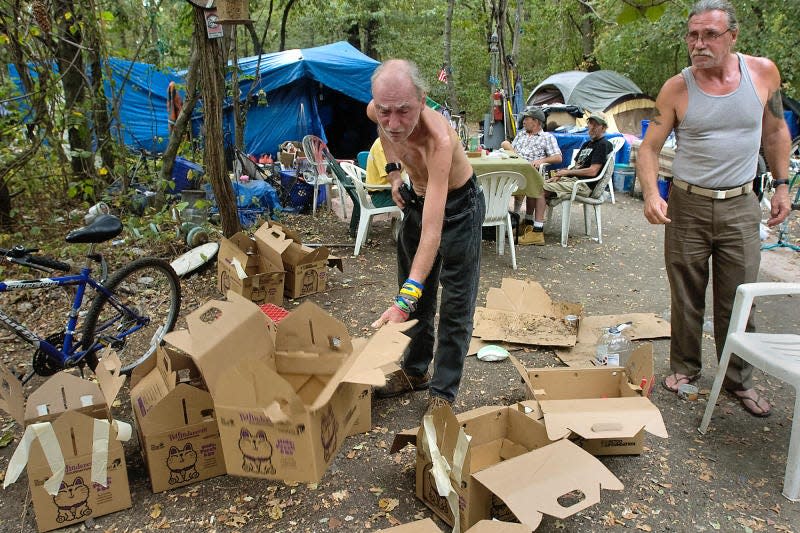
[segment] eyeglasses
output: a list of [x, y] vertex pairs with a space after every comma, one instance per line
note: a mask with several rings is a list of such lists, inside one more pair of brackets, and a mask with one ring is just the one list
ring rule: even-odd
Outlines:
[[731, 31], [730, 27], [723, 32], [719, 33], [712, 31], [708, 31], [700, 33], [696, 32], [690, 32], [685, 34], [684, 38], [687, 44], [694, 44], [700, 39], [706, 44], [714, 42], [718, 39], [723, 35]]

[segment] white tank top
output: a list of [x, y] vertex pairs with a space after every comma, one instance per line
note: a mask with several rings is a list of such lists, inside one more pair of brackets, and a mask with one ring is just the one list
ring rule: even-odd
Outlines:
[[753, 180], [756, 174], [758, 153], [760, 147], [764, 106], [751, 79], [743, 56], [737, 53], [741, 77], [739, 86], [731, 93], [724, 95], [709, 95], [699, 88], [689, 67], [683, 69], [682, 74], [687, 85], [688, 95], [688, 106], [684, 117], [676, 129], [677, 147], [672, 169], [674, 176], [689, 183], [708, 188], [727, 188], [742, 185]]

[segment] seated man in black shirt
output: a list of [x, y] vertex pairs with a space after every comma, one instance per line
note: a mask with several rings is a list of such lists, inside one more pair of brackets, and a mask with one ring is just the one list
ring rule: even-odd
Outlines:
[[[577, 180], [597, 177], [604, 165], [608, 156], [613, 150], [613, 146], [605, 137], [607, 122], [601, 114], [597, 113], [591, 115], [588, 120], [588, 131], [590, 139], [581, 146], [575, 159], [574, 165], [570, 168], [560, 169], [550, 178], [544, 184], [545, 197], [549, 199], [555, 196], [571, 195], [574, 183]], [[578, 186], [577, 194], [581, 196], [590, 196], [594, 188], [600, 180], [589, 184], [581, 183]]]

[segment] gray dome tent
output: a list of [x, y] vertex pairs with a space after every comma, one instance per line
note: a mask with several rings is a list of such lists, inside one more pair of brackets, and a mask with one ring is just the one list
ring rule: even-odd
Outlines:
[[543, 105], [562, 104], [571, 105], [581, 108], [587, 115], [592, 112], [603, 112], [608, 120], [610, 131], [619, 131], [625, 133], [640, 134], [641, 120], [651, 118], [654, 108], [654, 100], [643, 93], [639, 87], [628, 78], [614, 71], [601, 70], [592, 72], [574, 71], [567, 71], [552, 75], [537, 85], [528, 98], [527, 105]]

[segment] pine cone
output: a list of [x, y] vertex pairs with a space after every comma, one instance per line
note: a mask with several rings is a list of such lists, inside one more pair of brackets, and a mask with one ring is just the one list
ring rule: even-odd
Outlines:
[[51, 23], [47, 6], [44, 0], [32, 0], [31, 6], [32, 8], [32, 14], [37, 23], [45, 35], [49, 34], [51, 30]]

